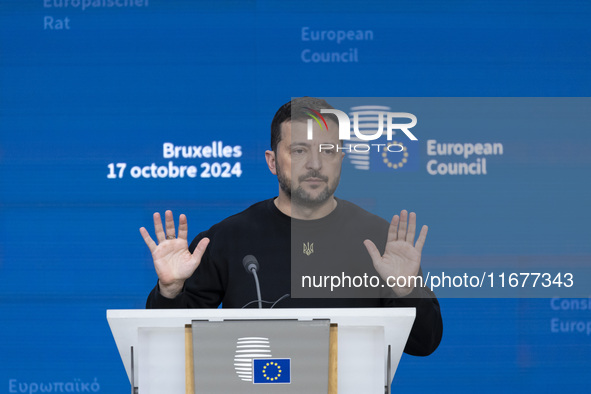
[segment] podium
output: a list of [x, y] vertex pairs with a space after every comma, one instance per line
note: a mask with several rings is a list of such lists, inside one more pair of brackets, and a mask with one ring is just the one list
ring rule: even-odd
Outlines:
[[390, 386], [415, 318], [415, 308], [341, 308], [337, 309], [178, 309], [156, 310], [107, 310], [107, 319], [134, 392], [141, 394], [185, 394], [186, 363], [185, 326], [196, 320], [213, 322], [267, 320], [295, 320], [300, 321], [329, 320], [331, 324], [336, 324], [338, 332], [337, 368], [338, 394], [361, 393], [384, 393]]

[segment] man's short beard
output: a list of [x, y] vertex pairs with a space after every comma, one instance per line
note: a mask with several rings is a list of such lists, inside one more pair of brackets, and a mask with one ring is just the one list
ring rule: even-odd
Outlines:
[[[296, 190], [292, 190], [290, 182], [281, 170], [277, 162], [276, 164], [277, 176], [280, 187], [285, 192], [292, 202], [305, 207], [313, 208], [321, 205], [333, 196], [336, 190], [340, 180], [340, 174], [336, 178], [332, 184], [327, 184], [325, 188], [317, 197], [313, 198], [302, 187], [298, 187]], [[312, 170], [303, 176], [300, 176], [298, 180], [301, 182], [307, 178], [317, 178], [329, 181], [326, 177], [321, 175], [316, 171]]]

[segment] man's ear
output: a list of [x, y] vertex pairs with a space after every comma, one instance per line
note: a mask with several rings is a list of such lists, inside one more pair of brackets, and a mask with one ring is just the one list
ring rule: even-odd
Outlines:
[[277, 175], [276, 166], [276, 161], [275, 152], [271, 150], [266, 150], [265, 153], [265, 157], [268, 167], [270, 171], [273, 175]]

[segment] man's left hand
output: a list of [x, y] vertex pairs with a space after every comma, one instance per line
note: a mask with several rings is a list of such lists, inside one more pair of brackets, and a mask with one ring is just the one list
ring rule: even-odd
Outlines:
[[[365, 240], [364, 243], [372, 259], [375, 268], [383, 280], [387, 281], [391, 277], [389, 285], [393, 284], [393, 280], [407, 285], [403, 287], [394, 286], [392, 289], [398, 297], [405, 296], [411, 293], [414, 288], [415, 281], [409, 279], [418, 274], [420, 268], [421, 254], [426, 238], [428, 230], [427, 226], [422, 227], [416, 243], [414, 243], [416, 227], [416, 214], [412, 211], [409, 215], [405, 209], [400, 214], [393, 217], [389, 228], [387, 242], [384, 254], [382, 256], [375, 245], [371, 240]], [[405, 277], [406, 280], [402, 279], [398, 280], [399, 277]]]

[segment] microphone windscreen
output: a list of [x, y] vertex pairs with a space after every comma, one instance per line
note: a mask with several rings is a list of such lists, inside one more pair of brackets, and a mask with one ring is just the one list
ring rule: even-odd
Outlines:
[[252, 255], [248, 255], [243, 258], [243, 265], [247, 272], [251, 273], [251, 270], [254, 268], [257, 272], [259, 268], [259, 264], [256, 258]]

